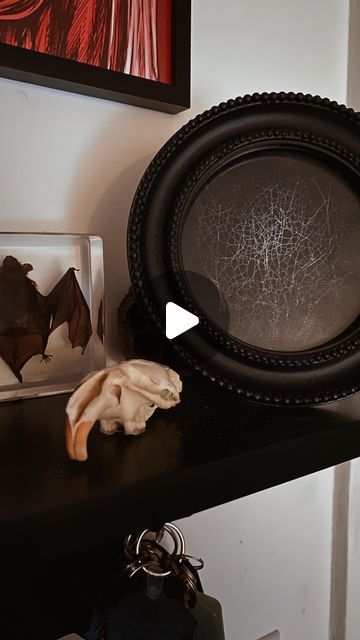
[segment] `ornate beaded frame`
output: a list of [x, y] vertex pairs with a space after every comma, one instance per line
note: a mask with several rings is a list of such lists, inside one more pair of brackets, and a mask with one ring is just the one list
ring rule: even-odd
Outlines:
[[194, 186], [207, 171], [236, 150], [280, 149], [284, 144], [310, 154], [320, 154], [340, 164], [358, 181], [360, 174], [360, 115], [344, 106], [318, 96], [282, 92], [248, 95], [225, 102], [199, 115], [181, 128], [159, 151], [144, 174], [134, 198], [128, 228], [128, 257], [130, 273], [136, 297], [155, 327], [164, 334], [165, 303], [172, 300], [201, 316], [198, 327], [173, 341], [173, 347], [190, 366], [205, 376], [252, 400], [277, 404], [316, 404], [336, 400], [360, 390], [360, 317], [340, 335], [319, 347], [297, 352], [282, 352], [268, 351], [242, 343], [214, 325], [201, 313], [187, 288], [179, 261], [179, 241], [183, 213]]

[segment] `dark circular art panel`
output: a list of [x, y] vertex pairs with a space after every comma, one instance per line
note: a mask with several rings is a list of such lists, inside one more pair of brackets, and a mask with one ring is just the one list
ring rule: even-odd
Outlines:
[[325, 402], [354, 393], [360, 386], [360, 214], [359, 179], [360, 155], [359, 114], [320, 97], [280, 93], [247, 96], [221, 104], [192, 120], [170, 139], [153, 160], [143, 177], [134, 199], [128, 230], [128, 258], [134, 290], [139, 302], [158, 330], [164, 333], [165, 304], [171, 300], [200, 316], [200, 325], [172, 341], [173, 347], [191, 366], [220, 383], [254, 400], [284, 404], [304, 404]]
[[[299, 351], [320, 345], [336, 337], [350, 325], [360, 313], [360, 215], [359, 198], [342, 177], [303, 154], [283, 152], [251, 156], [247, 159], [223, 168], [201, 186], [187, 211], [181, 236], [181, 255], [185, 270], [201, 274], [213, 282], [226, 302], [230, 313], [230, 326], [228, 330], [232, 337], [256, 347], [278, 351]], [[205, 306], [203, 310], [213, 320]]]

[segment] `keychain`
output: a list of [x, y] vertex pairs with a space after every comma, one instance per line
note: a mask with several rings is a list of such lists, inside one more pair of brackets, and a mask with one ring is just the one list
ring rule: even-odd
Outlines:
[[[204, 564], [202, 560], [186, 555], [185, 542], [183, 535], [177, 526], [167, 522], [159, 532], [143, 531], [138, 537], [128, 536], [125, 542], [125, 556], [128, 561], [123, 572], [130, 578], [129, 583], [136, 582], [126, 595], [115, 605], [108, 610], [104, 640], [225, 640], [221, 608], [217, 599], [204, 595], [198, 573]], [[173, 544], [173, 549], [170, 553], [164, 546], [164, 537], [167, 532]]]
[[81, 634], [85, 640], [225, 640], [221, 606], [216, 599], [204, 594], [198, 572], [204, 565], [203, 561], [186, 554], [186, 546], [184, 536], [178, 527], [171, 523], [165, 523], [161, 530], [155, 532], [148, 529], [137, 535], [130, 535], [126, 538], [119, 565], [114, 567], [102, 589], [99, 605], [94, 608], [90, 628]]

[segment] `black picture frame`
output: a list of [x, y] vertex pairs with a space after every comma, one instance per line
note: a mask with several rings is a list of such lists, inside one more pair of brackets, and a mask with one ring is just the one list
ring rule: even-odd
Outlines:
[[[181, 240], [189, 203], [209, 171], [220, 167], [235, 154], [265, 154], [277, 150], [288, 149], [324, 163], [332, 174], [345, 176], [358, 201], [360, 172], [360, 115], [342, 105], [319, 96], [280, 92], [249, 95], [225, 102], [202, 113], [181, 128], [159, 151], [143, 176], [133, 202], [128, 228], [128, 261], [133, 288], [138, 302], [154, 328], [186, 363], [201, 374], [251, 400], [282, 405], [302, 405], [329, 402], [352, 394], [360, 389], [360, 315], [338, 334], [317, 346], [291, 352], [261, 348], [237, 339], [209, 318], [190, 289], [187, 275], [181, 262]], [[199, 316], [200, 321], [197, 326], [171, 341], [165, 338], [165, 306], [170, 300]], [[356, 205], [355, 214], [360, 216], [360, 206]]]
[[10, 45], [0, 42], [0, 75], [5, 78], [110, 100], [170, 113], [177, 113], [190, 107], [190, 70], [191, 48], [191, 0], [173, 0], [172, 19], [172, 75], [174, 82], [170, 84], [158, 82], [65, 59]]

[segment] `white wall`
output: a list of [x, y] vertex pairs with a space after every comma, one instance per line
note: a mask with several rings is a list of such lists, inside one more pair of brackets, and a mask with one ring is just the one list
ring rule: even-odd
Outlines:
[[189, 543], [189, 552], [202, 557], [207, 561], [201, 575], [204, 588], [209, 594], [217, 597], [222, 602], [227, 640], [255, 640], [278, 628], [281, 640], [324, 640], [328, 638], [331, 535], [332, 481], [332, 468], [321, 473], [313, 475], [276, 487], [194, 516], [179, 523]]
[[345, 97], [347, 29], [347, 0], [224, 0], [221, 4], [216, 0], [193, 0], [192, 110], [174, 116], [0, 79], [0, 205], [2, 230], [77, 231], [99, 234], [104, 238], [108, 290], [109, 316], [112, 320], [110, 348], [114, 347], [115, 331], [114, 311], [129, 283], [125, 253], [125, 237], [128, 211], [137, 184], [150, 159], [167, 138], [194, 114], [227, 98], [253, 91], [290, 90], [318, 93], [343, 101]]
[[[192, 110], [173, 116], [0, 79], [0, 204], [1, 230], [6, 231], [76, 231], [100, 234], [104, 241], [108, 306], [109, 346], [113, 358], [118, 352], [114, 311], [129, 284], [126, 262], [125, 237], [128, 212], [135, 188], [150, 158], [166, 139], [192, 115], [227, 98], [254, 91], [290, 90], [317, 93], [345, 102], [346, 82], [348, 0], [197, 0], [193, 0]], [[199, 515], [184, 523], [191, 550], [206, 555], [207, 567], [204, 571], [204, 585], [209, 591], [222, 597], [226, 618], [227, 640], [253, 640], [276, 628], [284, 631], [281, 640], [326, 639], [328, 631], [328, 619], [332, 473], [327, 471]]]
[[360, 464], [359, 459], [351, 463], [350, 501], [349, 504], [349, 536], [348, 559], [347, 604], [346, 631], [346, 640], [358, 640], [359, 636], [360, 624], [359, 590], [360, 568], [360, 502], [359, 498], [360, 476]]
[[[349, 498], [349, 521], [347, 583], [346, 640], [358, 640], [360, 627], [359, 586], [360, 568], [360, 458], [351, 462], [351, 468]], [[350, 9], [348, 71], [347, 100], [348, 105], [358, 111], [360, 110], [360, 86], [359, 81], [360, 59], [360, 4], [358, 0], [350, 0]]]

